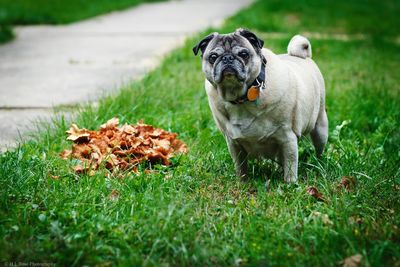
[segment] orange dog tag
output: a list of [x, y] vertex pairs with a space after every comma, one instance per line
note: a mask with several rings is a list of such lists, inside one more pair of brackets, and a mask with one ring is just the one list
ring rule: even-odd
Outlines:
[[254, 86], [250, 88], [247, 92], [247, 97], [249, 101], [253, 101], [257, 100], [257, 99], [259, 96], [259, 89], [256, 87]]

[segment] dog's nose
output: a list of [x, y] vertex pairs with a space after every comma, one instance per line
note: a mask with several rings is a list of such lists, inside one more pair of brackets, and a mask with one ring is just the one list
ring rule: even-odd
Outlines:
[[234, 59], [234, 56], [231, 54], [226, 54], [228, 55], [224, 55], [222, 58], [223, 63], [232, 63]]

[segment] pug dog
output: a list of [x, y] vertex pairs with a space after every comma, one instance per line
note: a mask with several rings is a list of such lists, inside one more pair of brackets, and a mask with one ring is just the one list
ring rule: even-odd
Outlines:
[[261, 157], [271, 159], [281, 164], [283, 168], [284, 180], [289, 183], [298, 183], [298, 139], [309, 133], [318, 157], [322, 154], [328, 137], [328, 121], [325, 109], [325, 86], [323, 77], [317, 65], [311, 58], [311, 44], [304, 36], [296, 35], [290, 40], [286, 54], [275, 55], [271, 50], [263, 48], [264, 42], [248, 29], [238, 29], [234, 32], [227, 34], [212, 33], [200, 41], [193, 49], [195, 56], [201, 51], [202, 63], [202, 69], [205, 75], [205, 88], [212, 113], [217, 126], [224, 136], [230, 153], [235, 165], [236, 174], [244, 179], [248, 177], [248, 166], [247, 162], [249, 157]]

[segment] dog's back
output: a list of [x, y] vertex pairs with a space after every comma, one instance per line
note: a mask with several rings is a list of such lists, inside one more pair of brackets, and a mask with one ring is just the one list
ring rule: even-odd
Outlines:
[[[297, 88], [296, 87], [297, 101], [296, 109], [300, 112], [296, 112], [298, 118], [294, 118], [294, 131], [299, 135], [300, 135], [310, 132], [314, 127], [321, 109], [323, 109], [325, 104], [325, 86], [323, 77], [317, 65], [311, 58], [312, 54], [310, 42], [304, 36], [296, 35], [290, 40], [288, 47], [288, 54], [277, 55], [286, 66], [287, 66], [291, 73], [291, 77], [296, 80]], [[311, 110], [304, 110], [308, 108]], [[302, 114], [306, 116], [301, 116]]]

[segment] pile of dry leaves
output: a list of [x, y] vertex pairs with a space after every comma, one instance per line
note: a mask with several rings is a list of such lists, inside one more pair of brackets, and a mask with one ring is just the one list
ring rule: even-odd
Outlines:
[[129, 170], [136, 172], [139, 164], [144, 162], [159, 163], [166, 165], [170, 165], [170, 158], [178, 154], [187, 153], [187, 146], [181, 141], [176, 138], [177, 134], [166, 131], [140, 122], [136, 125], [130, 125], [126, 124], [118, 128], [119, 118], [114, 118], [101, 125], [99, 131], [92, 131], [85, 129], [80, 129], [77, 125], [73, 124], [67, 132], [68, 135], [67, 140], [73, 141], [72, 150], [65, 150], [60, 154], [63, 159], [77, 159], [81, 163], [74, 167], [75, 172], [80, 173], [90, 173], [98, 169], [103, 163], [108, 170]]

